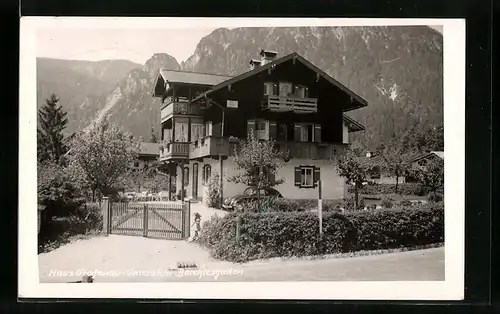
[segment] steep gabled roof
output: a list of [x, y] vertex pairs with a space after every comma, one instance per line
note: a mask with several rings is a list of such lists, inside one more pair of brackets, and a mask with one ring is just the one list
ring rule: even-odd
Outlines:
[[444, 152], [442, 151], [432, 151], [430, 152], [418, 153], [409, 157], [407, 161], [408, 163], [412, 163], [420, 160], [428, 158], [432, 156], [436, 156], [444, 160]]
[[200, 85], [209, 87], [220, 83], [231, 78], [230, 76], [226, 76], [213, 74], [193, 72], [172, 70], [160, 69], [155, 83], [153, 89], [153, 97], [157, 97], [162, 95], [156, 95], [156, 88], [160, 80], [163, 86], [165, 82], [170, 83], [180, 83], [185, 84]]
[[324, 78], [333, 85], [337, 87], [346, 93], [358, 102], [359, 102], [359, 106], [353, 107], [348, 110], [353, 110], [359, 108], [367, 106], [367, 102], [357, 94], [353, 92], [349, 89], [307, 60], [295, 52], [288, 55], [246, 72], [242, 74], [219, 83], [206, 92], [201, 94], [192, 101], [195, 102], [207, 96], [215, 91], [219, 90], [230, 85], [247, 78], [260, 73], [270, 68], [275, 67], [287, 61], [294, 59], [300, 62], [306, 66], [317, 73]]

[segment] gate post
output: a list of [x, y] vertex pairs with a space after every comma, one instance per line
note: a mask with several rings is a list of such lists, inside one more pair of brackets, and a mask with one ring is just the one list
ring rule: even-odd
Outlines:
[[188, 239], [190, 236], [190, 225], [191, 227], [190, 220], [190, 204], [192, 203], [188, 200], [187, 202], [183, 203], [183, 239]]
[[109, 197], [106, 196], [102, 198], [102, 200], [101, 207], [103, 219], [103, 231], [106, 235], [110, 234], [110, 224], [111, 220], [110, 213], [110, 202]]
[[146, 237], [148, 236], [148, 205], [146, 204], [144, 204], [143, 215], [143, 236]]

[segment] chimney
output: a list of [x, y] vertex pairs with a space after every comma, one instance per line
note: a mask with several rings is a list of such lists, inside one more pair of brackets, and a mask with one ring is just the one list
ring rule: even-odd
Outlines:
[[276, 57], [278, 52], [261, 49], [260, 55], [261, 57], [261, 65], [264, 65], [269, 63], [275, 60]]
[[251, 70], [253, 70], [261, 65], [261, 60], [253, 59], [251, 59], [250, 62], [250, 66]]

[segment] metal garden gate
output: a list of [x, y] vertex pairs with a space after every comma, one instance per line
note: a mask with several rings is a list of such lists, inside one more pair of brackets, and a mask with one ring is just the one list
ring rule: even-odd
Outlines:
[[169, 239], [186, 239], [189, 237], [190, 225], [190, 202], [184, 202], [180, 203], [174, 202], [155, 203], [149, 202], [111, 202], [105, 199], [103, 203], [103, 209], [105, 231], [109, 234], [117, 234]]

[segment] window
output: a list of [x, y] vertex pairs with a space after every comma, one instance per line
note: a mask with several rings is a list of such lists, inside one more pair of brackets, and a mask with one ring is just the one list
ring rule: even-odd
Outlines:
[[265, 121], [257, 121], [255, 125], [255, 130], [258, 131], [265, 131], [266, 129], [266, 125]]
[[134, 162], [134, 167], [137, 168], [139, 167], [139, 162], [137, 161]]
[[292, 94], [292, 84], [287, 82], [280, 82], [279, 85], [279, 96], [288, 96]]
[[295, 168], [295, 186], [302, 188], [315, 188], [317, 183], [320, 179], [320, 168], [313, 166], [300, 166]]
[[196, 140], [204, 137], [205, 125], [198, 123], [192, 123], [191, 126], [191, 141], [195, 141]]
[[308, 142], [313, 142], [313, 137], [314, 131], [313, 124], [295, 124], [295, 130], [294, 139], [295, 141]]
[[302, 168], [301, 171], [301, 186], [304, 187], [309, 187], [313, 185], [313, 168]]
[[302, 85], [296, 85], [295, 88], [295, 96], [301, 98], [306, 98], [306, 87]]
[[202, 178], [204, 183], [207, 184], [209, 182], [211, 175], [211, 166], [209, 165], [204, 165], [203, 169]]
[[371, 169], [370, 174], [370, 179], [379, 179], [381, 178], [381, 174], [380, 169], [379, 167], [374, 167], [376, 168]]
[[273, 82], [268, 82], [264, 83], [264, 95], [269, 96], [274, 96], [278, 95], [278, 84]]

